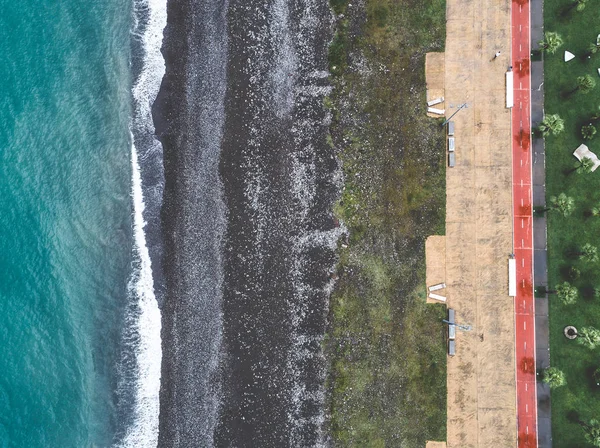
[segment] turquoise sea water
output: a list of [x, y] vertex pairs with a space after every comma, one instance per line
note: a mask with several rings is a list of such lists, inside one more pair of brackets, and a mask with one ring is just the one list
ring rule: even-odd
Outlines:
[[131, 85], [129, 62], [131, 14], [130, 0], [0, 0], [0, 281], [0, 447], [69, 447], [110, 446], [117, 427], [116, 367], [131, 265], [132, 244], [130, 138], [129, 132]]

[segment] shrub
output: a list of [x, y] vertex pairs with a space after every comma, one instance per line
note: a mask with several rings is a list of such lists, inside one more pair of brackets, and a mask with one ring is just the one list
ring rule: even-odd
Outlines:
[[579, 331], [577, 341], [581, 344], [591, 349], [595, 349], [600, 343], [600, 331], [594, 327], [590, 326], [588, 327], [584, 327]]
[[549, 367], [544, 370], [542, 374], [542, 381], [547, 384], [548, 384], [550, 388], [555, 388], [566, 385], [566, 381], [565, 376], [563, 372], [557, 368], [553, 367]]
[[590, 140], [594, 137], [597, 132], [597, 130], [595, 126], [591, 124], [586, 125], [582, 126], [581, 130], [582, 136], [585, 140]]

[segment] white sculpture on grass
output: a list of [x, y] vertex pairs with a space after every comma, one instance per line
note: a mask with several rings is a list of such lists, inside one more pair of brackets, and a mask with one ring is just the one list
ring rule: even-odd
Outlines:
[[564, 54], [564, 61], [566, 62], [570, 61], [575, 58], [575, 55], [572, 53], [568, 51], [565, 51]]

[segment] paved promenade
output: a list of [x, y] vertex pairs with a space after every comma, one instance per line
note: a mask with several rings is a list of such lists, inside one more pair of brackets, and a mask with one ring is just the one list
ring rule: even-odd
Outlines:
[[[447, 170], [446, 237], [431, 237], [427, 242], [428, 283], [446, 282], [447, 306], [456, 310], [456, 323], [473, 325], [470, 332], [456, 332], [456, 356], [448, 358], [448, 429], [447, 446], [460, 448], [500, 446], [526, 448], [538, 447], [551, 447], [549, 395], [546, 387], [536, 383], [535, 369], [548, 366], [548, 318], [544, 300], [535, 301], [533, 294], [534, 257], [536, 284], [546, 285], [546, 222], [533, 220], [531, 206], [544, 204], [544, 145], [531, 140], [531, 122], [538, 123], [543, 115], [543, 62], [530, 62], [531, 36], [537, 41], [542, 35], [542, 1], [470, 0], [447, 0], [447, 51], [443, 54], [429, 54], [427, 60], [428, 98], [445, 96], [444, 106], [447, 118], [466, 104], [454, 117], [456, 166]], [[517, 266], [517, 297], [508, 296], [508, 254], [514, 254]], [[505, 74], [510, 65], [514, 75], [514, 107], [507, 110]], [[532, 81], [539, 88], [532, 92]], [[439, 73], [444, 72], [443, 87]]]
[[[448, 307], [456, 309], [456, 322], [473, 325], [473, 331], [456, 333], [456, 356], [448, 359], [448, 447], [515, 447], [517, 440], [515, 362], [515, 318], [513, 297], [508, 296], [508, 257], [513, 250], [512, 193], [511, 114], [505, 106], [505, 72], [511, 64], [510, 2], [495, 0], [447, 0], [447, 34], [445, 58], [445, 100], [446, 116], [451, 115], [463, 102], [468, 104], [454, 118], [456, 133], [456, 167], [447, 169], [446, 276]], [[499, 57], [493, 58], [497, 51], [501, 52]]]

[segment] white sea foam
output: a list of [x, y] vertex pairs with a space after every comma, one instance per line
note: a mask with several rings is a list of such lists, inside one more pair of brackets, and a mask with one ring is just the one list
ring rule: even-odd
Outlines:
[[134, 326], [133, 331], [136, 336], [136, 373], [134, 419], [132, 424], [127, 430], [120, 447], [149, 447], [157, 445], [158, 435], [159, 396], [162, 352], [160, 335], [161, 329], [161, 315], [155, 298], [151, 264], [144, 231], [145, 222], [143, 216], [144, 207], [140, 169], [135, 147], [132, 143], [132, 196], [134, 204], [134, 249], [138, 264], [129, 285], [130, 295], [137, 299], [137, 313], [133, 316], [129, 316], [128, 323]]
[[[135, 135], [142, 137], [151, 144], [143, 149], [143, 155], [155, 151], [162, 151], [160, 143], [152, 137], [154, 132], [151, 110], [165, 72], [165, 65], [160, 50], [164, 29], [166, 25], [166, 0], [135, 0], [134, 35], [140, 40], [144, 54], [143, 67], [133, 87], [133, 96], [136, 107], [132, 124], [133, 129], [131, 150], [134, 253], [134, 269], [129, 284], [130, 299], [134, 302], [126, 319], [128, 342], [133, 343], [135, 356], [133, 380], [133, 418], [118, 446], [123, 447], [154, 447], [158, 444], [159, 398], [162, 352], [160, 335], [161, 331], [161, 315], [155, 295], [151, 259], [146, 242], [144, 212], [145, 206], [141, 173]], [[140, 35], [138, 29], [138, 14], [143, 14], [146, 21]]]
[[[135, 0], [134, 5], [137, 13], [142, 12], [148, 15], [148, 21], [142, 35], [138, 35], [142, 43], [144, 53], [144, 66], [133, 88], [133, 96], [137, 102], [136, 119], [135, 126], [144, 126], [151, 136], [155, 132], [151, 112], [152, 105], [158, 93], [162, 79], [165, 73], [165, 63], [160, 50], [163, 38], [163, 31], [167, 22], [167, 5], [166, 0]], [[155, 140], [157, 146], [160, 150], [161, 144]]]

